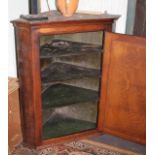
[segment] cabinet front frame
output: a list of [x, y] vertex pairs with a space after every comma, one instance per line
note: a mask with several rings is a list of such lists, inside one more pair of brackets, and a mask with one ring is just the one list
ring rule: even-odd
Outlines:
[[[33, 95], [32, 103], [33, 109], [34, 110], [30, 112], [33, 116], [34, 118], [30, 121], [33, 121], [32, 124], [34, 124], [34, 134], [35, 132], [34, 138], [29, 137], [28, 139], [34, 143], [30, 143], [30, 147], [34, 147], [35, 148], [42, 145], [46, 145], [52, 143], [52, 142], [57, 143], [69, 140], [79, 139], [79, 138], [88, 136], [101, 133], [103, 129], [99, 123], [102, 122], [103, 118], [102, 113], [100, 112], [103, 107], [99, 99], [98, 119], [97, 122], [97, 127], [95, 130], [93, 129], [89, 131], [85, 131], [69, 135], [70, 136], [65, 136], [58, 138], [54, 138], [46, 140], [42, 140], [42, 107], [41, 92], [40, 61], [40, 38], [41, 36], [58, 34], [66, 34], [87, 32], [108, 31], [112, 32], [112, 22], [93, 22], [91, 23], [81, 23], [69, 25], [65, 24], [66, 25], [59, 25], [61, 24], [55, 25], [50, 24], [46, 27], [40, 27], [36, 26], [30, 27], [32, 26], [26, 28], [30, 30], [30, 32], [29, 37], [31, 49], [31, 62], [32, 78], [34, 79], [28, 79], [33, 81], [32, 89], [31, 91]], [[27, 146], [29, 142], [29, 140], [24, 142]], [[22, 116], [22, 120], [24, 121], [24, 119]], [[28, 133], [28, 130], [25, 131]]]

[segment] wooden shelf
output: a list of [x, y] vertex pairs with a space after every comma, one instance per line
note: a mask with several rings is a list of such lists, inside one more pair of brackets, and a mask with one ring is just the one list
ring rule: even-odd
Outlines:
[[46, 123], [43, 127], [43, 139], [46, 139], [59, 137], [75, 133], [83, 131], [86, 131], [91, 129], [95, 129], [97, 124], [96, 123], [87, 121], [81, 120], [70, 118], [65, 117], [62, 115], [63, 116], [57, 115], [54, 117]]
[[88, 53], [88, 54], [96, 52], [94, 53], [102, 53], [102, 46], [97, 45], [93, 44], [88, 44], [84, 43], [74, 42], [62, 40], [52, 40], [54, 41], [50, 41], [52, 42], [50, 43], [45, 44], [40, 47], [40, 55], [41, 55], [40, 57], [41, 59], [46, 58], [50, 58], [64, 56], [75, 55], [79, 55]]
[[43, 109], [52, 108], [60, 107], [74, 104], [78, 103], [89, 102], [89, 101], [94, 102], [98, 102], [98, 92], [93, 90], [87, 89], [82, 88], [68, 85], [62, 84], [56, 84], [51, 86], [43, 92], [42, 97], [42, 103]]
[[42, 124], [44, 125], [46, 123], [56, 115], [63, 115], [65, 117], [70, 117], [74, 119], [82, 119], [82, 120], [96, 122], [97, 118], [98, 110], [98, 104], [97, 102], [93, 102], [89, 101], [90, 102], [85, 102], [73, 104], [68, 106], [66, 106], [54, 108], [50, 107], [52, 108], [44, 109], [42, 111]]
[[45, 83], [58, 82], [67, 80], [76, 79], [80, 79], [86, 77], [98, 77], [99, 79], [100, 75], [100, 71], [96, 69], [91, 69], [83, 67], [81, 67], [69, 64], [62, 63], [56, 62], [57, 63], [52, 63], [41, 72], [41, 74], [42, 82]]

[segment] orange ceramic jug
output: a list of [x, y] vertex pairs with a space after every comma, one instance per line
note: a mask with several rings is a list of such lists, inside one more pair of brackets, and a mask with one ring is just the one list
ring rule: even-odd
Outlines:
[[56, 4], [58, 9], [64, 16], [68, 16], [68, 17], [73, 15], [76, 11], [78, 6], [79, 0], [56, 0]]

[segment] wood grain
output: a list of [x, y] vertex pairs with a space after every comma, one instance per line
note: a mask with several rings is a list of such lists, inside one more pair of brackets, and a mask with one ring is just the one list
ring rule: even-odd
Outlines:
[[19, 86], [16, 78], [9, 78], [8, 91], [8, 137], [9, 153], [11, 154], [15, 146], [21, 143], [22, 139], [21, 123], [20, 116], [19, 98], [19, 91], [18, 93]]
[[141, 143], [145, 143], [146, 135], [146, 92], [146, 51], [145, 38], [140, 38], [132, 36], [122, 35], [118, 34], [106, 33], [105, 49], [105, 53], [103, 67], [103, 76], [101, 89], [101, 93], [100, 108], [104, 117], [100, 119], [100, 124], [99, 128], [106, 133], [109, 133]]

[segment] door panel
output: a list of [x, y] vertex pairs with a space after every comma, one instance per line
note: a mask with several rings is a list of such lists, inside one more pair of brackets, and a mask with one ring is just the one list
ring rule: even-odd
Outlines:
[[103, 70], [102, 77], [103, 75], [101, 90], [101, 103], [103, 107], [104, 118], [103, 129], [100, 125], [104, 132], [109, 133], [125, 138], [136, 141], [136, 142], [145, 143], [146, 129], [145, 130], [146, 114], [146, 91], [145, 93], [146, 85], [146, 60], [145, 39], [143, 38], [118, 34], [106, 33], [104, 56]]

